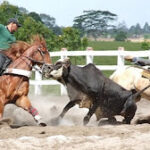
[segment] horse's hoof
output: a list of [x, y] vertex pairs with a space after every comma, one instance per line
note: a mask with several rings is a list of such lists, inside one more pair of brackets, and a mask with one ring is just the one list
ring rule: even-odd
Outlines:
[[39, 123], [38, 125], [43, 127], [47, 126], [47, 124], [43, 122]]
[[5, 124], [9, 125], [12, 125], [13, 124], [13, 120], [10, 118], [5, 118], [0, 120], [0, 125], [5, 125], [3, 124], [7, 125]]

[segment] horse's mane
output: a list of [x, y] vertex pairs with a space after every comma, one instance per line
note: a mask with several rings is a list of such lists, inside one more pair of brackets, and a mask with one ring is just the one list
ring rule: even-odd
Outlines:
[[30, 44], [26, 42], [22, 41], [16, 41], [15, 43], [11, 44], [11, 46], [8, 50], [0, 51], [5, 54], [13, 60], [14, 60], [20, 57], [30, 46]]
[[34, 45], [39, 45], [39, 44], [46, 48], [46, 42], [43, 37], [42, 37], [38, 35], [34, 35], [34, 37], [33, 35], [30, 42], [18, 41], [10, 45], [12, 46], [7, 50], [1, 51], [1, 52], [5, 54], [13, 60], [14, 60], [18, 58], [29, 48]]

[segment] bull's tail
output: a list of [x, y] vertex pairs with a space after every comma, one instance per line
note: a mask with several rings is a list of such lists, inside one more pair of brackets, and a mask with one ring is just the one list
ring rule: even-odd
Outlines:
[[133, 95], [133, 98], [134, 100], [139, 96], [147, 89], [150, 87], [150, 84], [144, 88]]
[[129, 96], [124, 105], [124, 107], [121, 112], [120, 114], [123, 116], [125, 116], [125, 119], [126, 123], [130, 123], [131, 119], [134, 117], [137, 107], [135, 101], [137, 97], [141, 95], [141, 93], [142, 93], [147, 89], [150, 87], [150, 84], [141, 90], [137, 92], [136, 93]]

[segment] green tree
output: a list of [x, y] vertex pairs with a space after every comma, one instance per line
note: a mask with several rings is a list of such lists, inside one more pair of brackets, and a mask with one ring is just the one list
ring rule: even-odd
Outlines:
[[148, 33], [146, 34], [150, 33], [150, 27], [148, 23], [146, 22], [143, 27], [143, 33]]
[[31, 17], [38, 22], [38, 21], [42, 23], [43, 23], [39, 15], [40, 14], [38, 14], [35, 12], [31, 12], [27, 15]]
[[40, 14], [40, 17], [42, 21], [49, 29], [53, 30], [54, 33], [58, 35], [62, 34], [61, 29], [60, 27], [56, 25], [56, 19], [55, 18], [50, 16], [51, 15], [44, 14]]
[[[17, 40], [28, 41], [29, 41], [33, 34], [39, 34], [41, 35], [46, 39], [47, 45], [48, 50], [52, 51], [55, 50], [59, 50], [63, 47], [69, 48], [67, 49], [69, 50], [74, 50], [81, 49], [81, 44], [80, 33], [78, 29], [72, 28], [71, 27], [65, 28], [63, 30], [61, 36], [59, 36], [52, 31], [53, 30], [51, 29], [56, 30], [59, 28], [55, 23], [55, 18], [51, 17], [50, 16], [45, 14], [41, 15], [40, 15], [35, 12], [28, 13], [28, 11], [24, 8], [20, 8], [16, 6], [11, 5], [7, 2], [3, 2], [0, 6], [0, 21], [2, 24], [6, 24], [9, 18], [14, 17], [18, 17], [19, 21], [22, 25], [24, 27], [20, 28], [19, 28], [18, 32], [15, 32], [15, 37], [16, 35]], [[40, 20], [41, 18], [41, 22]]]
[[95, 37], [99, 36], [100, 35], [105, 32], [106, 32], [106, 29], [114, 27], [111, 23], [112, 21], [116, 20], [117, 15], [112, 13], [108, 11], [94, 10], [83, 11], [84, 14], [79, 16], [75, 17], [74, 21], [74, 25], [73, 26], [81, 30], [82, 35], [85, 34], [90, 34], [94, 36]]
[[26, 17], [25, 19], [24, 17], [23, 28], [21, 28], [20, 27], [19, 32], [16, 33], [17, 39], [25, 41], [28, 41], [33, 34], [40, 34], [45, 38], [47, 38], [45, 39], [52, 37], [50, 36], [54, 36], [53, 35], [52, 31], [47, 28], [46, 26], [39, 22], [36, 22], [33, 18], [29, 17]]
[[122, 31], [119, 31], [116, 35], [115, 40], [118, 41], [125, 41], [125, 40], [127, 37], [127, 33]]
[[83, 37], [82, 41], [81, 39], [81, 45], [83, 50], [85, 50], [88, 45], [88, 39], [86, 37]]
[[4, 1], [0, 6], [0, 23], [3, 24], [7, 24], [9, 18], [14, 18], [20, 16], [20, 12], [17, 6], [10, 5], [7, 1]]
[[69, 50], [76, 50], [80, 48], [81, 47], [81, 43], [80, 34], [79, 30], [76, 29], [71, 27], [66, 27], [68, 28], [63, 28], [61, 38], [62, 43], [61, 41], [62, 45], [61, 46], [65, 47]]

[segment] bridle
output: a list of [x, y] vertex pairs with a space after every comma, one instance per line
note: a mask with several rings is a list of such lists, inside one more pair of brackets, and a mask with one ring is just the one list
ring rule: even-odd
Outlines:
[[34, 50], [33, 57], [38, 51], [42, 57], [42, 61], [38, 61], [33, 59], [33, 58], [26, 56], [22, 56], [28, 59], [34, 63], [41, 64], [42, 65], [41, 69], [37, 68], [34, 66], [33, 66], [30, 64], [26, 62], [29, 67], [32, 68], [33, 68], [41, 74], [42, 74], [42, 70], [43, 70], [45, 64], [44, 59], [45, 54], [41, 49], [39, 46], [35, 52]]
[[38, 52], [41, 54], [43, 61], [37, 61], [30, 57], [26, 56], [23, 56], [30, 60], [34, 63], [42, 64], [46, 63], [44, 61], [44, 57], [45, 55], [43, 51], [42, 51], [40, 47], [38, 47], [37, 51], [34, 51], [33, 56]]
[[[21, 59], [27, 64], [30, 69], [34, 69], [33, 68], [41, 74], [43, 75], [43, 70], [46, 63], [45, 64], [44, 60], [46, 53], [43, 52], [39, 46], [32, 54], [32, 57], [28, 57], [28, 56], [23, 55], [19, 58]], [[25, 76], [29, 78], [31, 77], [31, 71], [20, 69], [16, 68], [12, 67], [14, 68], [7, 68], [4, 73], [5, 74], [13, 74]], [[42, 57], [42, 61], [37, 61], [33, 59], [34, 55], [38, 54], [36, 53], [39, 52]], [[36, 64], [40, 64], [42, 65], [42, 67], [37, 68], [33, 65]], [[31, 61], [33, 63], [35, 63], [33, 64], [31, 64], [27, 61], [26, 61], [27, 59]], [[16, 65], [17, 66], [19, 63], [16, 64]]]

